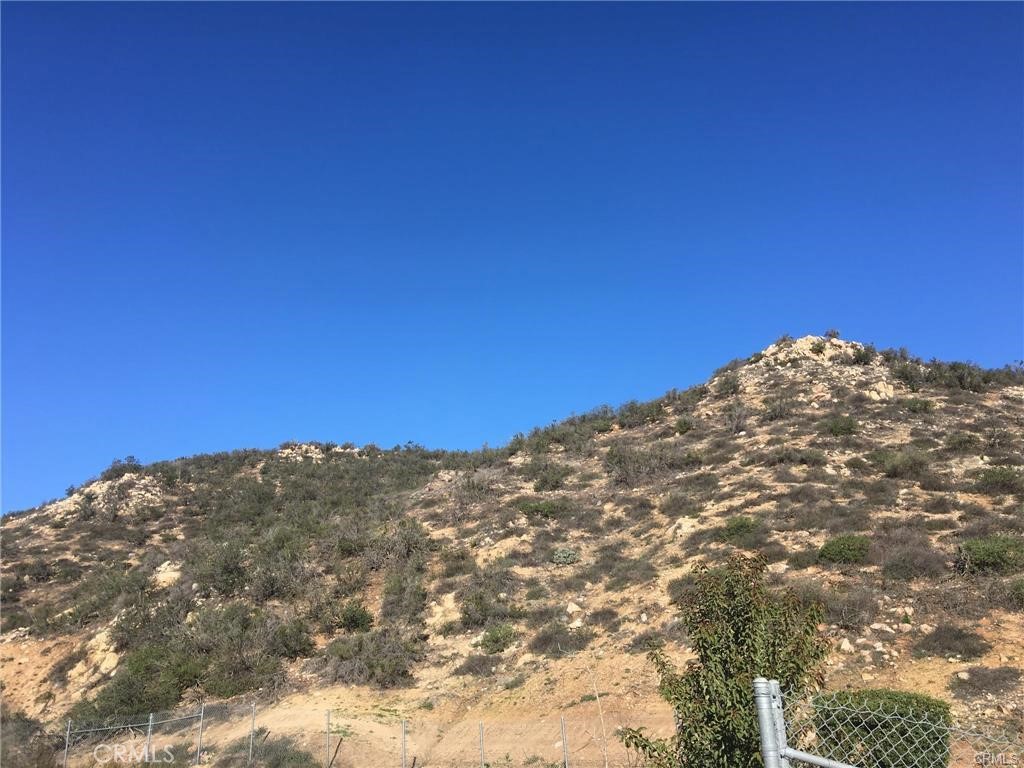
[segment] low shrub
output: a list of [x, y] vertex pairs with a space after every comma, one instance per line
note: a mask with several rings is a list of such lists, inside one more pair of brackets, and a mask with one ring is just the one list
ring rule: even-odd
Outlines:
[[906, 768], [927, 768], [947, 765], [950, 752], [949, 730], [952, 725], [949, 704], [925, 695], [884, 689], [867, 689], [853, 692], [833, 692], [820, 694], [813, 699], [813, 723], [817, 738], [823, 743], [838, 747], [829, 755], [833, 759], [862, 765], [899, 766]]
[[964, 659], [974, 659], [982, 656], [991, 649], [991, 645], [981, 637], [978, 633], [948, 624], [940, 624], [929, 634], [922, 637], [915, 645], [915, 649], [918, 653], [948, 657], [958, 656]]
[[1009, 583], [1007, 587], [1007, 602], [1010, 607], [1017, 610], [1024, 610], [1024, 578], [1019, 578]]
[[981, 440], [977, 435], [966, 432], [954, 432], [947, 436], [944, 445], [947, 450], [957, 453], [965, 453], [974, 452], [980, 449], [981, 445]]
[[858, 430], [858, 425], [857, 420], [850, 416], [844, 415], [837, 415], [829, 418], [822, 422], [821, 427], [821, 431], [826, 434], [836, 437], [854, 435]]
[[1008, 465], [984, 469], [979, 473], [975, 482], [975, 488], [978, 492], [990, 495], [1015, 494], [1024, 494], [1024, 474]]
[[467, 676], [484, 677], [492, 675], [495, 670], [495, 661], [491, 656], [480, 654], [471, 654], [458, 666], [455, 669], [453, 673], [459, 676]]
[[337, 624], [338, 628], [348, 632], [364, 632], [369, 630], [373, 624], [373, 616], [364, 606], [360, 601], [355, 600], [351, 600], [344, 605], [339, 613]]
[[562, 623], [550, 623], [539, 630], [531, 640], [528, 647], [531, 652], [552, 658], [556, 658], [578, 652], [584, 649], [593, 638], [593, 632], [587, 628], [571, 629]]
[[[284, 736], [270, 737], [268, 729], [261, 727], [254, 732], [252, 740], [247, 736], [231, 743], [217, 754], [216, 766], [232, 766], [257, 765], [263, 768], [319, 768], [321, 762], [311, 754], [299, 747], [292, 738]], [[253, 746], [252, 757], [250, 762], [249, 754], [250, 742]]]
[[715, 387], [715, 394], [720, 397], [726, 397], [738, 394], [741, 390], [741, 386], [738, 374], [734, 371], [728, 371], [720, 376], [717, 381]]
[[901, 405], [907, 409], [910, 413], [919, 414], [929, 413], [933, 410], [934, 406], [933, 402], [922, 398], [911, 398], [901, 401]]
[[690, 494], [678, 492], [673, 492], [661, 502], [660, 509], [664, 515], [672, 517], [696, 517], [702, 510], [704, 506], [702, 502], [693, 498]]
[[1013, 573], [1024, 569], [1024, 539], [1015, 536], [997, 534], [983, 537], [967, 539], [960, 546], [957, 557], [957, 569], [962, 573]]
[[870, 545], [870, 539], [862, 535], [851, 534], [840, 536], [830, 539], [819, 549], [818, 556], [819, 561], [836, 564], [861, 564], [867, 561]]
[[329, 681], [353, 684], [371, 684], [383, 688], [392, 688], [407, 684], [412, 680], [411, 667], [419, 657], [419, 648], [416, 642], [403, 636], [398, 630], [388, 627], [335, 639], [324, 651], [323, 674]]
[[7, 768], [56, 768], [58, 764], [57, 758], [58, 750], [62, 747], [63, 739], [58, 740], [46, 734], [41, 723], [20, 712], [13, 711], [6, 705], [0, 712], [0, 762]]
[[514, 643], [519, 635], [511, 624], [503, 623], [488, 628], [484, 633], [481, 642], [481, 646], [486, 653], [491, 654], [497, 654], [507, 649]]
[[570, 565], [579, 562], [579, 551], [569, 548], [557, 548], [551, 553], [550, 561], [556, 565]]
[[900, 479], [919, 479], [925, 475], [929, 465], [929, 461], [927, 455], [913, 448], [905, 448], [899, 451], [882, 451], [876, 457], [881, 466], [884, 475], [889, 478]]
[[663, 415], [664, 407], [661, 401], [655, 400], [643, 403], [632, 401], [626, 403], [619, 408], [616, 415], [616, 420], [621, 428], [627, 429], [638, 427], [656, 421]]

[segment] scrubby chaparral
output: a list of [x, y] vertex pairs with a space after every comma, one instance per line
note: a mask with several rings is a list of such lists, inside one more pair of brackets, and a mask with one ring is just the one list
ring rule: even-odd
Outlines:
[[767, 589], [784, 591], [819, 619], [824, 684], [833, 690], [890, 687], [946, 699], [959, 719], [1024, 730], [1024, 376], [1019, 368], [985, 370], [966, 363], [923, 362], [902, 351], [882, 350], [829, 335], [788, 339], [716, 371], [705, 385], [670, 392], [656, 401], [599, 408], [517, 437], [501, 448], [462, 452], [321, 443], [197, 456], [143, 466], [131, 459], [115, 462], [97, 479], [69, 489], [66, 498], [3, 518], [2, 657], [5, 736], [58, 727], [67, 716], [90, 723], [202, 701], [253, 700], [280, 718], [273, 731], [303, 737], [297, 708], [336, 707], [351, 712], [354, 731], [383, 711], [418, 714], [448, 728], [486, 718], [531, 719], [571, 706], [584, 711], [600, 705], [611, 726], [646, 726], [662, 736], [672, 732], [672, 711], [658, 696], [657, 672], [644, 655], [654, 648], [657, 665], [686, 662], [695, 643], [679, 615], [698, 573], [744, 553], [767, 564]]

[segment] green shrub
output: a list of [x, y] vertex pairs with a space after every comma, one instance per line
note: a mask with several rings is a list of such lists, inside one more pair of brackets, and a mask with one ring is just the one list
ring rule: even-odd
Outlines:
[[292, 619], [292, 620], [279, 623], [273, 630], [269, 649], [274, 655], [286, 658], [293, 659], [303, 656], [308, 656], [315, 647], [308, 627], [305, 622], [300, 619]]
[[871, 363], [877, 355], [877, 351], [873, 345], [869, 345], [859, 346], [854, 348], [845, 361], [849, 364], [856, 365], [867, 365]]
[[344, 605], [339, 613], [337, 624], [338, 628], [348, 632], [364, 632], [369, 630], [373, 624], [373, 615], [366, 609], [362, 603], [356, 600], [350, 600]]
[[427, 592], [423, 584], [423, 578], [413, 563], [405, 567], [394, 568], [384, 581], [381, 610], [381, 619], [391, 621], [401, 621], [411, 624], [418, 624], [426, 604]]
[[489, 654], [497, 654], [507, 649], [514, 643], [519, 635], [511, 624], [503, 623], [488, 628], [484, 633], [481, 642], [481, 646], [484, 651]]
[[927, 455], [913, 448], [905, 448], [897, 452], [885, 451], [880, 453], [877, 457], [881, 464], [882, 471], [886, 477], [902, 479], [919, 479], [924, 476], [929, 464]]
[[963, 573], [1013, 573], [1024, 569], [1024, 539], [1015, 536], [997, 534], [984, 537], [967, 539], [960, 546], [957, 558], [957, 569]]
[[658, 400], [642, 403], [633, 400], [619, 407], [616, 418], [619, 426], [625, 429], [637, 427], [658, 420], [663, 414], [663, 404]]
[[853, 417], [844, 415], [837, 415], [829, 418], [822, 422], [821, 428], [822, 432], [836, 437], [852, 435], [856, 433], [858, 429], [858, 423]]
[[661, 681], [659, 691], [674, 709], [677, 730], [672, 740], [652, 739], [638, 729], [625, 729], [620, 733], [627, 748], [637, 751], [647, 764], [661, 768], [683, 765], [713, 765], [723, 768], [759, 768], [762, 764], [756, 712], [750, 704], [753, 678], [761, 675], [778, 679], [784, 689], [798, 697], [828, 653], [828, 646], [817, 633], [818, 609], [803, 606], [792, 593], [775, 594], [765, 583], [765, 562], [756, 558], [734, 557], [723, 567], [712, 569], [703, 565], [697, 573], [695, 589], [684, 597], [681, 620], [696, 658], [680, 673], [658, 648], [649, 653]]
[[618, 484], [633, 487], [641, 484], [647, 480], [669, 472], [695, 468], [702, 463], [702, 457], [693, 451], [667, 445], [659, 444], [651, 448], [638, 448], [616, 443], [610, 447], [605, 458], [605, 467], [614, 482]]
[[394, 688], [412, 681], [411, 666], [419, 657], [419, 646], [412, 640], [406, 638], [396, 629], [387, 627], [336, 639], [325, 649], [323, 667], [325, 675], [329, 681], [353, 684], [371, 684], [383, 688]]
[[920, 638], [915, 645], [915, 649], [918, 653], [949, 657], [958, 656], [964, 659], [974, 659], [982, 656], [991, 649], [991, 645], [981, 637], [978, 633], [949, 624], [939, 624], [931, 633]]
[[870, 547], [870, 541], [868, 537], [862, 535], [851, 534], [840, 536], [827, 540], [818, 553], [818, 559], [822, 562], [838, 564], [860, 564], [866, 562]]
[[1024, 474], [1010, 466], [1001, 466], [988, 468], [980, 472], [975, 483], [976, 491], [990, 495], [1013, 494], [1024, 494]]
[[693, 429], [695, 425], [694, 419], [688, 416], [685, 416], [678, 418], [675, 424], [675, 430], [678, 435], [685, 435]]
[[445, 548], [441, 550], [439, 558], [441, 566], [441, 576], [449, 578], [472, 573], [476, 568], [476, 561], [469, 549], [461, 547]]
[[102, 722], [108, 719], [173, 708], [186, 689], [199, 683], [203, 675], [203, 665], [194, 655], [170, 650], [159, 646], [146, 646], [130, 652], [122, 659], [114, 676], [99, 692], [94, 701], [79, 703], [72, 711], [73, 719], [88, 722]]
[[721, 375], [717, 382], [715, 390], [716, 396], [725, 397], [735, 395], [740, 392], [741, 388], [738, 374], [734, 371], [730, 371]]
[[531, 463], [526, 466], [524, 472], [527, 478], [534, 481], [534, 490], [538, 492], [553, 491], [562, 488], [565, 480], [574, 473], [571, 467], [551, 461], [534, 459]]
[[557, 520], [569, 517], [577, 510], [572, 500], [563, 496], [559, 497], [548, 498], [519, 497], [513, 501], [514, 506], [530, 519], [539, 520]]
[[922, 398], [909, 398], [900, 402], [910, 413], [919, 414], [929, 413], [933, 410], [934, 406], [933, 402]]
[[569, 548], [556, 548], [549, 559], [553, 564], [560, 565], [570, 565], [579, 562], [579, 551]]
[[816, 696], [813, 701], [813, 724], [819, 743], [831, 746], [828, 757], [835, 760], [874, 766], [900, 766], [904, 768], [930, 768], [947, 765], [950, 754], [950, 730], [952, 722], [948, 703], [924, 695], [883, 689], [869, 689], [859, 691], [826, 693]]

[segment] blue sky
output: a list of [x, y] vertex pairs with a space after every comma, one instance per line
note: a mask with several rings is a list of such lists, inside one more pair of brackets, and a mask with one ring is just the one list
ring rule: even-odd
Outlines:
[[783, 332], [800, 335], [838, 327], [845, 337], [908, 348], [920, 355], [1001, 365], [1022, 355], [1024, 4], [321, 4], [2, 4], [2, 392], [3, 510], [20, 509], [57, 496], [127, 453], [146, 461], [241, 447], [271, 447], [291, 438], [470, 448], [599, 404], [644, 399], [703, 380], [716, 365], [764, 347]]

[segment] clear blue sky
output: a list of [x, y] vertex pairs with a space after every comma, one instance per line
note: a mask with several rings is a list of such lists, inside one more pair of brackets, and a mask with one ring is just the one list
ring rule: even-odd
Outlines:
[[937, 357], [1000, 365], [1022, 357], [1023, 4], [449, 4], [2, 4], [2, 302], [3, 510], [21, 509], [58, 495], [127, 453], [148, 461], [216, 450], [274, 446], [290, 438], [470, 448], [605, 402], [644, 399], [699, 381], [725, 360], [761, 349], [785, 331], [797, 335], [838, 327], [844, 336]]

